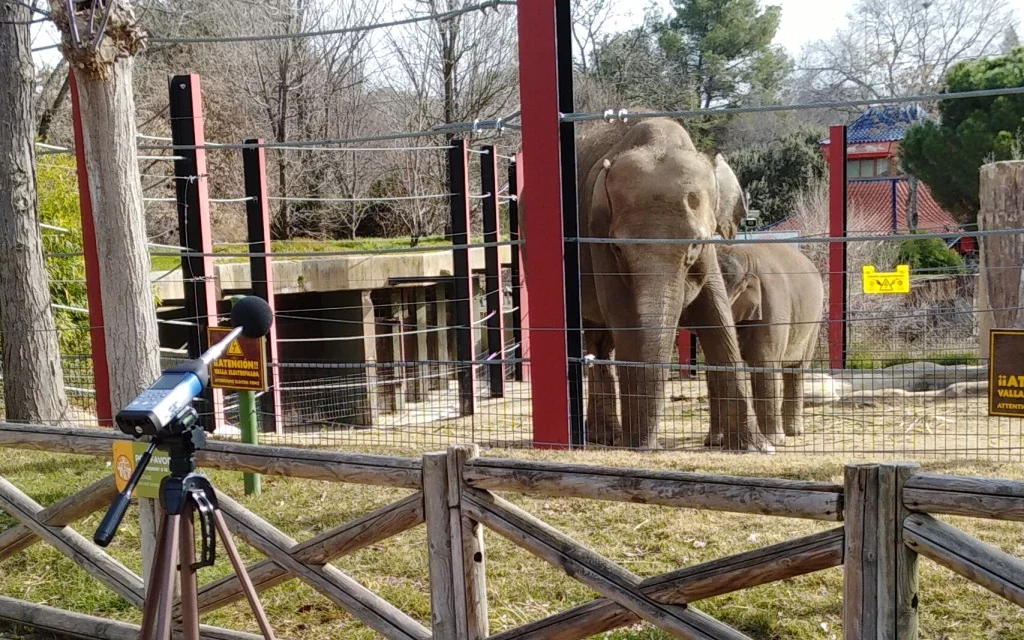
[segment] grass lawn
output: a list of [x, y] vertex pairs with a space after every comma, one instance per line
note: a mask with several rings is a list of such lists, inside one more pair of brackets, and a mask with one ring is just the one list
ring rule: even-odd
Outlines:
[[[635, 573], [645, 577], [833, 527], [837, 524], [573, 499], [533, 498], [507, 493], [510, 500]], [[757, 639], [839, 639], [842, 634], [842, 569], [838, 568], [705, 601], [695, 605]], [[489, 531], [485, 541], [491, 634], [588, 602], [595, 593]], [[979, 639], [1024, 640], [1023, 611], [925, 559], [921, 564], [921, 638], [940, 640]], [[407, 491], [264, 476], [264, 494], [241, 502], [299, 541], [406, 495]], [[0, 570], [0, 594], [138, 623], [140, 615], [51, 548], [39, 543], [5, 562]], [[598, 452], [564, 453], [490, 450], [485, 455], [803, 479], [841, 481], [843, 461], [837, 458], [728, 456], [709, 454]], [[422, 623], [430, 623], [425, 529], [421, 526], [335, 563], [356, 579]], [[279, 637], [368, 639], [380, 637], [308, 587], [293, 580], [261, 594], [271, 620]], [[0, 474], [46, 505], [63, 497], [110, 472], [104, 460], [6, 449], [0, 462]], [[1024, 555], [1020, 524], [948, 517], [949, 522], [1012, 554]], [[1024, 479], [1024, 465], [931, 462], [922, 467], [936, 472]], [[133, 509], [109, 550], [134, 571], [139, 570], [136, 518]], [[203, 616], [203, 622], [259, 632], [244, 603]], [[650, 640], [670, 637], [644, 624], [603, 635], [613, 639]], [[220, 489], [238, 498], [243, 495], [240, 472], [210, 472]], [[201, 583], [228, 573], [226, 558], [219, 552], [217, 567], [200, 570]], [[76, 525], [77, 530], [90, 539], [102, 512]], [[248, 563], [263, 557], [238, 540]], [[14, 520], [0, 514], [0, 529], [11, 526]], [[0, 627], [0, 634], [16, 635], [17, 629]]]
[[[327, 241], [307, 239], [272, 241], [272, 252], [287, 253], [315, 253], [345, 251], [364, 251], [409, 248], [410, 238], [400, 237], [398, 238], [360, 238], [352, 240], [333, 240]], [[164, 271], [181, 267], [180, 258], [170, 255], [151, 256], [152, 269], [156, 271]], [[248, 246], [242, 242], [237, 244], [219, 244], [214, 247], [214, 253], [244, 253]], [[451, 245], [450, 240], [440, 236], [420, 238], [417, 248], [425, 246], [434, 246], [441, 247]], [[218, 262], [237, 262], [247, 260], [243, 257], [232, 256], [214, 259]], [[156, 251], [170, 251], [161, 249]]]

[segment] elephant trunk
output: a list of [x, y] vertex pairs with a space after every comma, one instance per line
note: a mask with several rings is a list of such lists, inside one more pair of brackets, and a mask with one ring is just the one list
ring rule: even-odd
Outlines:
[[638, 320], [637, 327], [620, 331], [616, 337], [617, 359], [629, 363], [618, 366], [622, 415], [623, 446], [634, 448], [654, 448], [658, 447], [657, 434], [665, 403], [665, 388], [678, 320], [682, 305], [682, 292], [666, 291], [664, 286], [648, 292], [637, 291]]

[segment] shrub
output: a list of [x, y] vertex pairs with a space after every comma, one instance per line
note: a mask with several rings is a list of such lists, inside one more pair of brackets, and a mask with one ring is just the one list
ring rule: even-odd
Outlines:
[[959, 273], [963, 271], [964, 262], [961, 256], [955, 251], [947, 247], [946, 243], [937, 238], [928, 238], [926, 239], [912, 239], [904, 241], [900, 247], [898, 258], [899, 264], [908, 264], [912, 272], [917, 271], [929, 271], [941, 273]]
[[[63, 230], [42, 229], [44, 252], [51, 255], [46, 259], [52, 303], [66, 307], [87, 308], [87, 299], [82, 238], [81, 222], [75, 160], [72, 156], [51, 155], [40, 157], [37, 166], [37, 181], [40, 222]], [[57, 308], [54, 312], [56, 326], [60, 335], [61, 353], [67, 355], [86, 355], [91, 353], [88, 316], [80, 312]]]

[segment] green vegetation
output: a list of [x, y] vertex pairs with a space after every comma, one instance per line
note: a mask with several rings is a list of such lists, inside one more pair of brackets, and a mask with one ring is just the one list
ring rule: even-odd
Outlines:
[[976, 352], [950, 352], [946, 351], [928, 354], [893, 354], [889, 351], [885, 357], [880, 356], [877, 351], [865, 350], [850, 350], [847, 356], [847, 369], [879, 369], [918, 362], [930, 362], [944, 366], [959, 365], [978, 366], [978, 356]]
[[[782, 47], [771, 44], [779, 26], [781, 12], [778, 6], [761, 7], [756, 0], [673, 0], [669, 16], [650, 14], [644, 26], [608, 37], [597, 45], [589, 73], [622, 96], [627, 103], [659, 109], [702, 108], [773, 102], [793, 65]], [[713, 148], [717, 130], [722, 131], [728, 118], [688, 118], [685, 124], [698, 147]]]
[[943, 240], [938, 238], [922, 238], [903, 241], [900, 246], [897, 263], [909, 265], [911, 272], [922, 271], [940, 274], [951, 274], [963, 272], [964, 260], [955, 250], [949, 248]]
[[[1024, 95], [1015, 94], [1006, 96], [943, 100], [937, 104], [941, 123], [926, 121], [909, 128], [901, 145], [902, 160], [908, 173], [916, 176], [928, 186], [938, 203], [964, 223], [971, 224], [976, 222], [979, 205], [979, 168], [986, 162], [1012, 159], [1020, 152], [1020, 131], [1024, 122]], [[947, 74], [944, 91], [949, 93], [1018, 87], [1024, 85], [1024, 48], [1017, 47], [1008, 55], [961, 62], [952, 67]]]
[[[643, 578], [835, 527], [835, 523], [722, 513], [634, 504], [507, 494], [505, 498]], [[756, 639], [823, 640], [842, 637], [842, 570], [836, 568], [700, 602], [694, 606]], [[243, 498], [242, 473], [204, 470], [223, 491], [297, 540], [304, 540], [408, 494], [405, 490], [266, 477], [262, 496]], [[491, 634], [497, 633], [587, 602], [597, 596], [592, 590], [488, 530], [485, 540]], [[926, 560], [921, 562], [921, 637], [1024, 639], [1018, 607]], [[41, 542], [2, 563], [0, 594], [138, 624], [142, 616], [49, 546]], [[518, 458], [840, 482], [846, 457], [691, 455], [673, 453], [501, 451], [487, 453]], [[421, 526], [336, 561], [335, 565], [421, 623], [430, 624], [425, 528]], [[370, 640], [380, 637], [305, 584], [294, 579], [260, 594], [277, 636], [301, 640], [330, 637]], [[46, 506], [110, 473], [105, 460], [6, 449], [0, 463], [0, 474]], [[1009, 553], [1021, 553], [1018, 523], [950, 517], [948, 522]], [[924, 471], [1024, 479], [1022, 465], [936, 461], [923, 463]], [[133, 507], [108, 551], [132, 570], [139, 571], [137, 515]], [[203, 615], [203, 623], [259, 632], [245, 602]], [[671, 636], [645, 625], [632, 625], [601, 636], [610, 640], [666, 640]], [[230, 572], [224, 554], [219, 552], [216, 567], [199, 570], [201, 584]], [[89, 540], [102, 515], [101, 511], [73, 526]], [[244, 561], [252, 563], [265, 558], [236, 537]], [[9, 515], [1, 514], [0, 530], [15, 524]]]
[[[80, 255], [83, 249], [78, 190], [74, 157], [54, 154], [40, 158], [37, 164], [37, 181], [40, 222], [57, 229], [44, 228], [42, 232], [44, 251], [48, 254], [47, 263], [51, 297], [54, 304], [82, 309], [87, 308], [84, 258]], [[88, 315], [67, 309], [55, 308], [54, 312], [56, 325], [60, 335], [60, 345], [63, 355], [91, 354], [88, 330]]]
[[[410, 249], [410, 242], [408, 238], [358, 238], [353, 240], [323, 240], [303, 239], [281, 240], [272, 241], [271, 246], [272, 253], [319, 253], [349, 251], [354, 252], [362, 252], [382, 250]], [[153, 270], [164, 271], [181, 267], [180, 258], [173, 255], [154, 255], [152, 259]], [[237, 244], [219, 244], [214, 247], [214, 253], [235, 254], [246, 253], [248, 245], [241, 243]], [[418, 239], [417, 247], [430, 246], [444, 247], [451, 244], [447, 238], [440, 236], [431, 236]], [[240, 262], [248, 259], [243, 256], [233, 255], [214, 259], [220, 263]]]
[[761, 210], [761, 224], [767, 224], [784, 219], [794, 214], [801, 193], [810, 192], [814, 185], [826, 177], [827, 166], [818, 144], [819, 135], [810, 131], [800, 131], [770, 143], [752, 147], [729, 155], [728, 161], [740, 182], [750, 194], [750, 208]]

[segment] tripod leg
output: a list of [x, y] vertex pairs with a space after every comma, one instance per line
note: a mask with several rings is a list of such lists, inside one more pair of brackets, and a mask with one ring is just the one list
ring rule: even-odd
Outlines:
[[140, 640], [153, 640], [153, 632], [157, 624], [157, 616], [162, 613], [163, 595], [166, 583], [173, 585], [174, 565], [174, 552], [177, 547], [177, 516], [171, 516], [164, 514], [159, 527], [157, 542], [157, 550], [145, 597], [143, 619]]
[[178, 541], [181, 515], [167, 515], [167, 526], [165, 539], [161, 540], [162, 546], [166, 545], [168, 551], [161, 571], [160, 592], [159, 597], [156, 640], [170, 640], [176, 568], [178, 561]]
[[197, 583], [196, 572], [192, 565], [195, 563], [194, 508], [190, 501], [183, 515], [180, 528], [180, 546], [179, 550], [180, 564], [182, 624], [184, 640], [199, 640], [199, 620], [197, 600]]
[[220, 534], [230, 561], [238, 577], [248, 601], [263, 635], [266, 640], [276, 640], [255, 589], [235, 546], [229, 530], [219, 509], [214, 509], [213, 514], [216, 527]]

